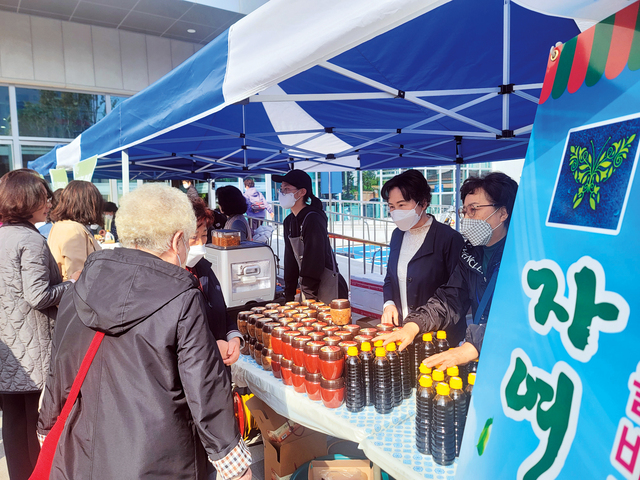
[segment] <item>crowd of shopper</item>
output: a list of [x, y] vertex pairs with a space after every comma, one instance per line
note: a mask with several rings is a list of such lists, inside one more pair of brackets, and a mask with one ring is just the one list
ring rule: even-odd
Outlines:
[[[73, 181], [55, 194], [36, 172], [22, 168], [0, 178], [0, 361], [0, 407], [3, 411], [2, 433], [10, 480], [28, 480], [38, 460], [41, 442], [55, 448], [50, 478], [207, 478], [214, 468], [221, 479], [251, 479], [251, 458], [235, 423], [229, 365], [237, 361], [244, 341], [233, 316], [229, 315], [219, 282], [205, 253], [213, 227], [237, 230], [245, 242], [273, 210], [250, 178], [245, 179], [245, 193], [230, 185], [216, 190], [219, 211], [210, 210], [191, 182], [185, 182], [186, 193], [163, 184], [145, 184], [122, 198], [120, 206], [104, 201], [98, 189], [89, 182]], [[400, 342], [403, 350], [419, 333], [445, 329], [453, 349], [427, 359], [428, 365], [446, 367], [470, 362], [479, 356], [518, 184], [501, 172], [467, 179], [462, 186], [461, 234], [427, 214], [432, 190], [421, 173], [410, 169], [389, 180], [380, 191], [397, 228], [393, 231], [383, 293], [384, 301], [382, 321], [402, 328], [379, 337], [385, 343]], [[291, 212], [284, 220], [284, 301], [316, 299], [326, 302], [348, 296], [347, 282], [341, 275], [328, 237], [327, 218], [306, 171], [294, 170], [272, 179], [279, 185], [278, 205]], [[89, 226], [95, 225], [111, 233], [122, 248], [102, 250]], [[83, 387], [78, 401], [70, 392], [78, 380]], [[68, 419], [62, 413], [68, 398], [74, 409]]]

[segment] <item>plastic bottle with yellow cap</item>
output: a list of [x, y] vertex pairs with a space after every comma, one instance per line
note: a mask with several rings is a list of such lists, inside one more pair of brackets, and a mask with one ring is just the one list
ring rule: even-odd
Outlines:
[[392, 342], [386, 345], [387, 357], [389, 359], [391, 378], [391, 388], [393, 395], [393, 406], [399, 406], [403, 400], [402, 381], [400, 365], [400, 360], [395, 343]]
[[362, 367], [363, 379], [363, 385], [365, 397], [365, 406], [374, 405], [374, 377], [373, 364], [375, 356], [371, 349], [371, 344], [368, 342], [362, 342], [361, 347], [360, 358]]
[[458, 366], [454, 366], [447, 368], [447, 369], [445, 373], [445, 381], [446, 383], [450, 383], [450, 379], [453, 377], [459, 377], [460, 375]]
[[438, 330], [436, 336], [436, 340], [435, 345], [436, 349], [436, 353], [440, 353], [445, 352], [449, 350], [450, 346], [447, 339], [447, 333], [443, 330]]
[[417, 379], [418, 385], [419, 383], [419, 379], [424, 375], [428, 375], [431, 377], [432, 372], [432, 368], [423, 363], [422, 362], [419, 366], [418, 378]]
[[419, 380], [418, 388], [416, 394], [416, 407], [415, 428], [416, 446], [418, 451], [423, 454], [430, 454], [430, 436], [433, 413], [433, 400], [436, 393], [433, 385], [432, 378], [428, 375], [422, 375]]
[[377, 347], [375, 351], [375, 357], [373, 366], [374, 374], [374, 404], [376, 412], [382, 414], [389, 414], [393, 409], [394, 400], [391, 385], [391, 374], [389, 360], [386, 355], [386, 350], [382, 347]]
[[437, 464], [444, 466], [451, 465], [455, 459], [455, 441], [454, 418], [454, 403], [450, 396], [450, 387], [444, 383], [439, 383], [436, 387], [436, 396], [433, 402], [433, 415], [431, 433], [430, 451], [433, 459]]
[[431, 375], [434, 383], [436, 386], [440, 383], [444, 383], [444, 373], [442, 370], [435, 368], [437, 369], [432, 369]]
[[358, 349], [354, 346], [350, 346], [347, 351], [347, 357], [345, 360], [345, 377], [346, 383], [345, 387], [346, 407], [349, 412], [359, 412], [363, 410], [366, 402], [363, 380], [362, 364], [358, 354]]
[[454, 429], [455, 449], [456, 457], [459, 456], [465, 425], [468, 405], [467, 404], [468, 398], [466, 394], [463, 390], [463, 383], [461, 378], [457, 376], [453, 376], [450, 380], [450, 395], [453, 401], [454, 407]]
[[409, 354], [409, 350], [407, 347], [400, 351], [400, 346], [402, 342], [398, 341], [396, 344], [398, 349], [398, 353], [400, 361], [400, 369], [402, 389], [403, 398], [406, 399], [410, 397], [412, 392], [412, 384], [411, 363], [411, 359]]

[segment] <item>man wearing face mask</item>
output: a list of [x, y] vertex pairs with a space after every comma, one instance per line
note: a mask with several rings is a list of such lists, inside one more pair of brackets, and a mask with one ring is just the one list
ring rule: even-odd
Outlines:
[[[383, 291], [385, 303], [382, 318], [382, 323], [401, 325], [403, 320], [418, 307], [425, 304], [437, 289], [448, 281], [458, 262], [464, 243], [462, 236], [452, 228], [436, 221], [434, 217], [426, 213], [431, 199], [431, 189], [423, 175], [416, 170], [407, 170], [386, 182], [381, 191], [382, 197], [388, 203], [390, 214], [397, 227], [391, 237], [389, 257]], [[465, 322], [455, 322], [447, 332], [449, 340], [457, 343], [464, 338]]]
[[326, 303], [338, 298], [348, 298], [348, 288], [344, 279], [339, 273], [334, 254], [330, 246], [327, 229], [327, 218], [323, 210], [321, 201], [313, 195], [310, 175], [301, 170], [292, 170], [283, 176], [273, 175], [273, 180], [281, 184], [279, 195], [279, 204], [286, 209], [291, 209], [291, 213], [285, 219], [283, 223], [285, 238], [284, 276], [286, 301], [294, 301], [297, 288], [300, 288], [302, 299], [318, 299]]
[[469, 177], [461, 186], [461, 197], [464, 205], [461, 209], [462, 222], [461, 231], [466, 243], [457, 266], [446, 284], [440, 287], [427, 303], [408, 316], [402, 329], [381, 337], [385, 342], [402, 341], [402, 350], [420, 333], [444, 329], [462, 319], [471, 306], [473, 321], [466, 329], [465, 341], [461, 346], [431, 357], [424, 362], [430, 366], [439, 365], [443, 368], [466, 363], [477, 358], [481, 349], [489, 311], [517, 190], [517, 183], [502, 172], [493, 172], [482, 177]]

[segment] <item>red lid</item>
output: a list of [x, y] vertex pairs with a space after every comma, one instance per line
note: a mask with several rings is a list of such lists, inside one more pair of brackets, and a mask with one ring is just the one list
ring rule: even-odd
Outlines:
[[294, 364], [291, 368], [294, 375], [305, 375], [306, 373], [306, 368], [305, 370], [304, 366], [299, 366]]
[[344, 377], [339, 377], [339, 378], [332, 380], [328, 380], [324, 378], [321, 379], [321, 388], [328, 390], [338, 390], [344, 387]]
[[305, 354], [314, 355], [318, 355], [322, 347], [323, 347], [327, 344], [323, 341], [317, 341], [314, 340], [307, 342], [304, 348], [304, 352]]
[[304, 348], [305, 344], [313, 339], [310, 337], [302, 334], [292, 339], [291, 343], [292, 347], [296, 349], [300, 349]]
[[319, 357], [320, 355], [320, 360], [331, 361], [338, 360], [344, 357], [343, 352], [340, 347], [336, 345], [332, 346], [328, 345], [324, 345], [326, 346], [321, 347]]

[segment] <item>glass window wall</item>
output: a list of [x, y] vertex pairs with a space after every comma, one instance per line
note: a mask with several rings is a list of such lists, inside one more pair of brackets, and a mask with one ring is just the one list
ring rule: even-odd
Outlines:
[[0, 177], [12, 170], [12, 149], [11, 145], [6, 145], [0, 144]]
[[5, 86], [0, 86], [0, 136], [7, 136], [11, 135], [10, 105], [9, 98], [9, 88]]

